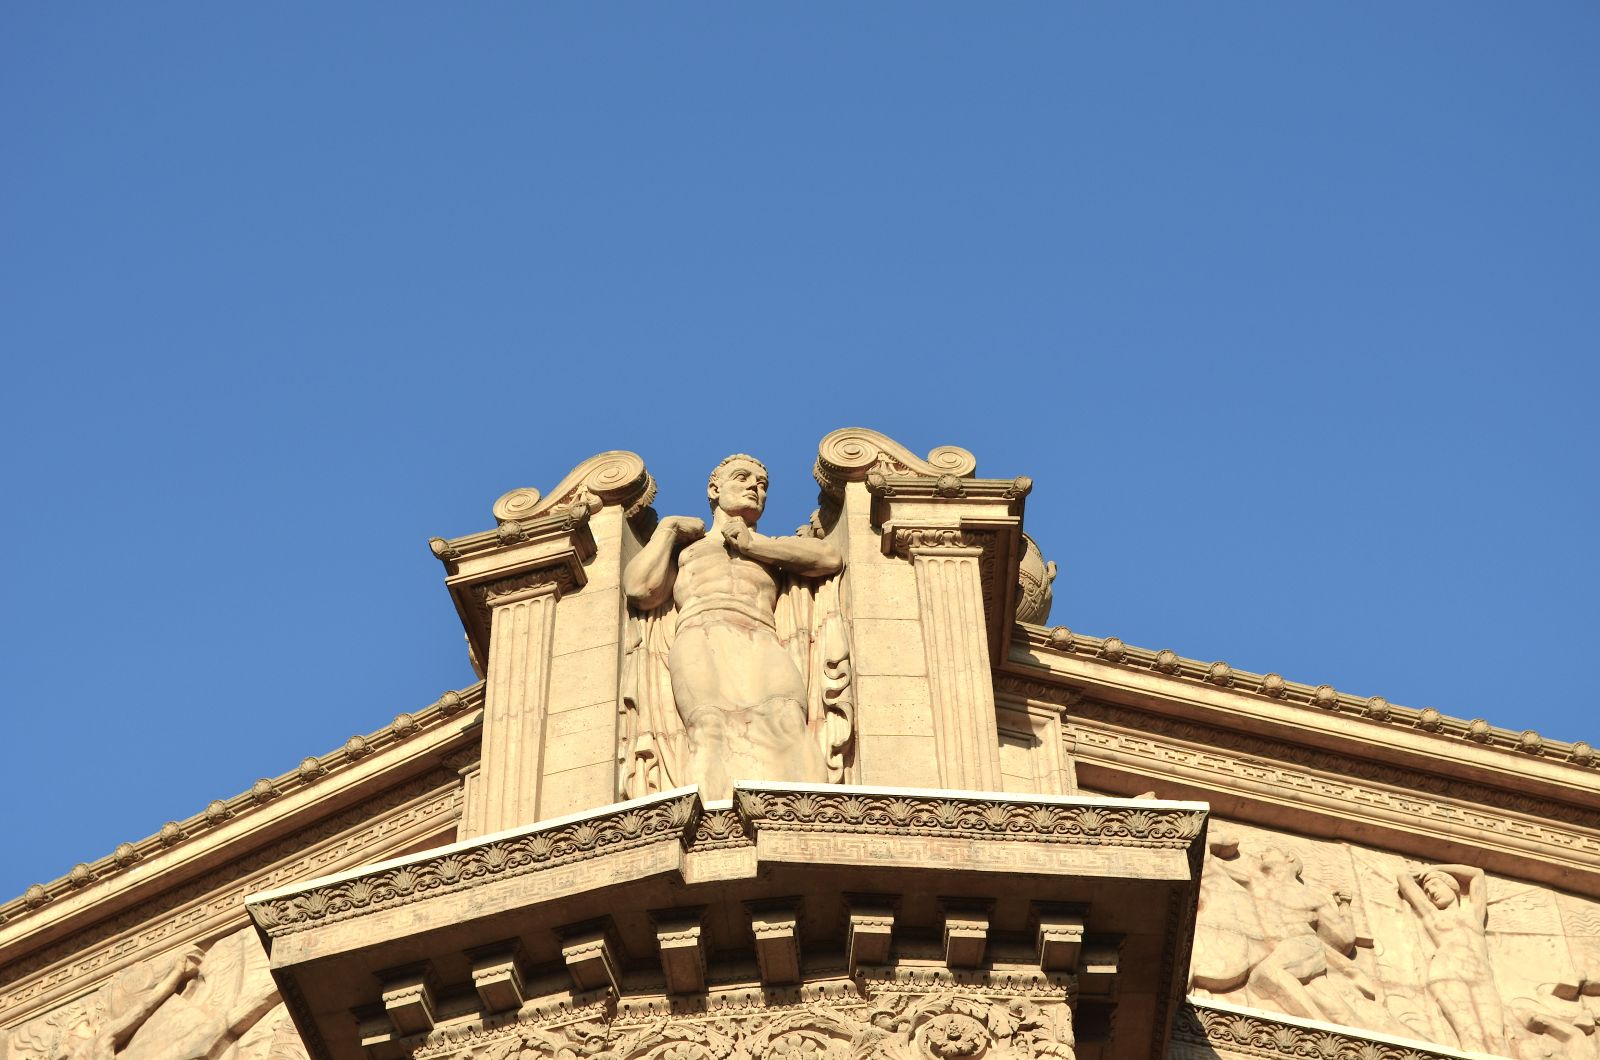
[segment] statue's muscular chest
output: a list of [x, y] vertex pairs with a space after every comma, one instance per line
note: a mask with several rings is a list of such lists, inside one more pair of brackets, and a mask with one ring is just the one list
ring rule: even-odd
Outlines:
[[677, 596], [681, 598], [711, 593], [770, 598], [776, 594], [776, 584], [772, 575], [764, 565], [733, 553], [723, 540], [708, 535], [684, 548], [678, 558]]

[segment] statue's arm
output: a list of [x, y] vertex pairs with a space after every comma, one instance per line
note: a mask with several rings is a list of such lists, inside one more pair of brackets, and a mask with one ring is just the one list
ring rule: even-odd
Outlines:
[[1318, 934], [1327, 944], [1341, 954], [1348, 954], [1355, 944], [1356, 936], [1354, 918], [1351, 911], [1340, 903], [1337, 898], [1329, 894], [1320, 904], [1318, 910]]
[[1402, 869], [1397, 877], [1400, 893], [1420, 916], [1426, 920], [1433, 907], [1421, 890], [1409, 869]]
[[736, 538], [735, 543], [741, 552], [750, 557], [805, 577], [822, 577], [834, 574], [843, 569], [844, 561], [838, 549], [831, 543], [813, 538], [791, 537], [770, 537], [750, 531], [742, 540]]
[[645, 547], [629, 561], [622, 574], [622, 588], [629, 602], [641, 610], [653, 610], [670, 598], [676, 574], [675, 553], [680, 542], [704, 535], [704, 525], [701, 520], [684, 517], [668, 517], [660, 522]]
[[1438, 865], [1438, 869], [1456, 878], [1462, 887], [1463, 906], [1471, 905], [1478, 925], [1485, 925], [1487, 918], [1487, 886], [1486, 875], [1481, 868], [1460, 864]]

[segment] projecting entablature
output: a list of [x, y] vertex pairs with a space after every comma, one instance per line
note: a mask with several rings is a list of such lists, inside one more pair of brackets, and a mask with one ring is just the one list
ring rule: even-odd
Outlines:
[[[1028, 1054], [1118, 1057], [1161, 1056], [1196, 899], [1206, 811], [1198, 804], [752, 783], [737, 785], [731, 803], [704, 804], [693, 790], [676, 791], [492, 836], [251, 898], [249, 907], [302, 1034], [328, 1060], [474, 1056], [484, 1043], [570, 1037], [583, 1022], [607, 1025], [610, 1039], [650, 1033], [665, 1016], [686, 1022], [671, 1034], [760, 1035], [780, 1015], [795, 1034], [900, 1036], [935, 1059], [990, 1050]], [[972, 1036], [960, 1050], [938, 1034]]]

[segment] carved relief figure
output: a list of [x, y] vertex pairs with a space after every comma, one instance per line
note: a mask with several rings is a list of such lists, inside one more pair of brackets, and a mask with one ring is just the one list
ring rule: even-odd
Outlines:
[[1268, 847], [1259, 854], [1240, 854], [1238, 839], [1224, 832], [1213, 839], [1202, 883], [1201, 908], [1202, 930], [1197, 933], [1192, 983], [1199, 988], [1221, 992], [1244, 986], [1260, 1002], [1293, 1015], [1356, 1026], [1391, 1029], [1393, 1023], [1378, 999], [1378, 989], [1350, 956], [1356, 939], [1351, 913], [1330, 892], [1303, 881], [1300, 860], [1282, 850]]
[[702, 519], [678, 516], [664, 518], [622, 574], [632, 617], [624, 693], [624, 725], [620, 785], [627, 798], [686, 784], [698, 784], [705, 799], [725, 799], [738, 779], [819, 782], [842, 779], [852, 731], [848, 630], [840, 605], [844, 559], [815, 523], [794, 537], [770, 537], [755, 530], [766, 504], [767, 470], [756, 458], [740, 454], [723, 460], [712, 473], [706, 492], [713, 516], [709, 530]]
[[197, 947], [125, 968], [90, 996], [24, 1024], [11, 1033], [8, 1052], [0, 1051], [11, 1060], [302, 1060], [306, 1056], [268, 971], [265, 956], [252, 930], [246, 929], [220, 939], [203, 952]]
[[1505, 1055], [1508, 1051], [1503, 1010], [1489, 959], [1485, 933], [1487, 914], [1486, 879], [1482, 870], [1462, 865], [1442, 865], [1415, 872], [1407, 870], [1398, 875], [1399, 890], [1416, 913], [1433, 951], [1427, 962], [1427, 989], [1464, 1049]]

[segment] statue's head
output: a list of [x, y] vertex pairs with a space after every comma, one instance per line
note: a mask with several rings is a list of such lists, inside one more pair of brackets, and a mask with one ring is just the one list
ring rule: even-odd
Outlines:
[[1436, 869], [1426, 872], [1421, 879], [1421, 886], [1430, 900], [1437, 908], [1444, 909], [1455, 903], [1459, 897], [1461, 889], [1459, 881], [1452, 875], [1441, 870]]
[[1301, 877], [1304, 868], [1298, 856], [1281, 848], [1266, 848], [1259, 856], [1259, 862], [1263, 873], [1270, 875], [1279, 875], [1297, 879]]
[[742, 517], [752, 526], [757, 522], [764, 510], [768, 481], [767, 469], [758, 459], [745, 454], [734, 454], [721, 461], [713, 471], [708, 482], [707, 496], [713, 514], [719, 510]]

